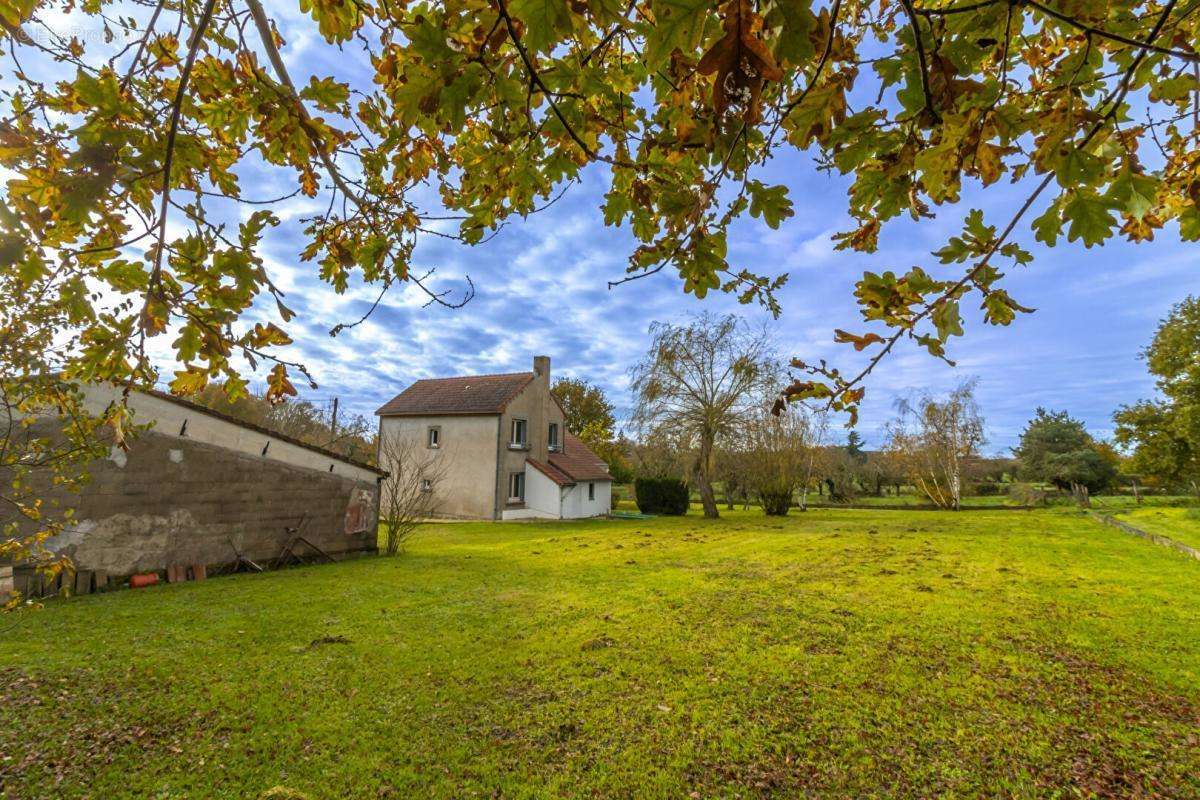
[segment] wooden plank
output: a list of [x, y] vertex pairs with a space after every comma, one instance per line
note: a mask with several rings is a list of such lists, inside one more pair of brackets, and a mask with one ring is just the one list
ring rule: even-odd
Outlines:
[[81, 595], [90, 594], [92, 590], [92, 572], [88, 570], [77, 570], [75, 575], [74, 592], [77, 595]]
[[24, 599], [33, 596], [33, 592], [34, 576], [32, 570], [23, 568], [14, 571], [14, 588]]
[[207, 575], [207, 569], [205, 564], [193, 564], [191, 568], [192, 574], [192, 579], [196, 581], [202, 581], [206, 579]]
[[37, 595], [42, 598], [50, 598], [56, 596], [59, 590], [60, 578], [59, 574], [50, 575], [42, 573], [38, 573], [40, 579]]
[[94, 570], [93, 575], [94, 590], [97, 592], [107, 591], [109, 587], [109, 578], [107, 572], [103, 570]]

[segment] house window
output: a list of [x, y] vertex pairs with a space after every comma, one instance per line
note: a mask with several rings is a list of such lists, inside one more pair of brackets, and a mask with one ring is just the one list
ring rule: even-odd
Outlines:
[[589, 501], [595, 501], [595, 483], [588, 483], [588, 497]]
[[509, 490], [509, 502], [523, 502], [525, 498], [525, 476], [523, 472], [510, 473]]
[[552, 451], [557, 451], [559, 448], [558, 433], [558, 423], [550, 423], [548, 433], [548, 448]]
[[527, 444], [527, 421], [523, 419], [513, 419], [511, 432], [510, 447], [519, 448], [524, 448]]
[[440, 448], [440, 426], [432, 426], [427, 429], [427, 447], [433, 449]]
[[420, 479], [420, 491], [427, 493], [432, 491], [432, 484], [431, 479], [425, 478]]

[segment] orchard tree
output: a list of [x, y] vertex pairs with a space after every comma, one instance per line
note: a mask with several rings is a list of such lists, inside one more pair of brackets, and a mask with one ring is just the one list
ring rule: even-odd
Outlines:
[[627, 483], [633, 478], [626, 453], [627, 443], [614, 433], [615, 420], [613, 404], [609, 401], [602, 388], [582, 379], [559, 378], [550, 390], [563, 410], [567, 430], [578, 437], [594, 453], [607, 463], [615, 483]]
[[593, 421], [585, 426], [577, 436], [585, 446], [605, 462], [614, 483], [629, 483], [633, 476], [627, 453], [629, 448], [629, 443], [623, 435], [615, 437], [610, 428], [606, 428], [598, 421]]
[[[262, 256], [264, 236], [276, 226], [336, 293], [362, 280], [385, 292], [405, 286], [437, 303], [460, 306], [474, 291], [469, 279], [452, 294], [413, 253], [425, 233], [479, 245], [510, 218], [533, 215], [581, 181], [589, 165], [609, 173], [599, 220], [628, 228], [636, 239], [622, 283], [665, 271], [697, 298], [717, 289], [779, 313], [777, 292], [788, 277], [728, 259], [729, 226], [747, 215], [774, 229], [829, 208], [797, 207], [786, 186], [766, 183], [764, 167], [777, 153], [802, 152], [848, 177], [850, 228], [836, 235], [838, 248], [873, 254], [884, 227], [903, 217], [925, 221], [969, 187], [1016, 183], [1016, 205], [973, 209], [931, 260], [955, 272], [925, 264], [864, 273], [854, 292], [870, 330], [834, 334], [869, 357], [864, 367], [848, 372], [798, 359], [790, 398], [822, 398], [833, 409], [856, 412], [868, 374], [904, 339], [946, 359], [948, 339], [963, 334], [962, 303], [979, 304], [988, 324], [1006, 325], [1027, 309], [1005, 289], [1004, 271], [1032, 260], [1014, 236], [1029, 229], [1045, 245], [1150, 239], [1171, 223], [1185, 241], [1200, 238], [1200, 180], [1195, 103], [1200, 15], [1173, 0], [1020, 0], [762, 0], [455, 0], [439, 3], [303, 0], [286, 26], [259, 0], [0, 0], [0, 162], [5, 182], [0, 210], [0, 298], [5, 334], [48, 342], [47, 355], [0, 343], [0, 375], [22, 388], [19, 421], [41, 411], [83, 421], [71, 380], [149, 386], [166, 364], [173, 391], [187, 395], [215, 382], [232, 397], [246, 392], [245, 371], [264, 370], [272, 401], [295, 395], [294, 378], [314, 382], [304, 366], [286, 356], [294, 313]], [[116, 407], [81, 424], [80, 431], [104, 425], [120, 446], [133, 421]], [[278, 203], [298, 195], [319, 211], [278, 214]], [[283, 32], [307, 44], [302, 63]], [[334, 336], [360, 323], [361, 317], [334, 325]]]
[[1143, 401], [1119, 409], [1113, 418], [1117, 424], [1115, 438], [1121, 446], [1134, 447], [1128, 469], [1167, 485], [1184, 486], [1199, 494], [1200, 468], [1200, 356], [1200, 299], [1190, 296], [1173, 308], [1167, 318], [1162, 321], [1151, 344], [1143, 354], [1151, 373], [1156, 376], [1161, 399]]
[[602, 388], [582, 379], [570, 378], [558, 378], [550, 390], [564, 411], [566, 429], [577, 436], [590, 426], [608, 432], [610, 440], [615, 425], [614, 406], [608, 399]]
[[682, 325], [655, 322], [650, 328], [651, 343], [647, 354], [631, 371], [631, 388], [636, 402], [633, 421], [643, 435], [679, 441], [692, 457], [689, 471], [698, 488], [705, 515], [713, 519], [719, 516], [712, 484], [716, 467], [717, 441], [734, 430], [762, 392], [777, 383], [777, 368], [770, 352], [770, 340], [765, 330], [754, 329], [735, 315], [719, 316], [703, 314]]
[[744, 479], [759, 500], [765, 513], [770, 516], [782, 516], [787, 514], [797, 490], [808, 480], [814, 455], [816, 425], [803, 404], [795, 404], [784, 413], [773, 414], [773, 397], [750, 410], [742, 426], [746, 438], [747, 452], [743, 462]]
[[387, 467], [388, 475], [380, 485], [379, 522], [385, 530], [384, 552], [388, 555], [397, 555], [421, 524], [437, 514], [443, 500], [445, 479], [452, 466], [449, 456], [416, 444], [410, 439], [393, 434], [378, 440], [378, 461]]

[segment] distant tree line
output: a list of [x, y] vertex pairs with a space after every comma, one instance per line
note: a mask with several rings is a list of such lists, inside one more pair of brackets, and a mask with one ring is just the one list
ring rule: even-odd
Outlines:
[[942, 396], [927, 392], [900, 401], [880, 449], [869, 451], [857, 431], [851, 430], [843, 444], [830, 443], [830, 421], [821, 404], [779, 404], [778, 397], [787, 384], [787, 369], [775, 357], [768, 332], [752, 328], [735, 316], [701, 315], [681, 324], [655, 323], [647, 355], [631, 370], [636, 441], [612, 442], [633, 476], [671, 480], [694, 489], [706, 516], [718, 516], [718, 502], [730, 509], [758, 504], [770, 515], [806, 507], [813, 493], [827, 502], [850, 503], [860, 496], [913, 493], [939, 508], [960, 509], [965, 495], [1008, 495], [1022, 504], [1046, 502], [1051, 495], [1066, 495], [1085, 507], [1093, 495], [1126, 486], [1136, 494], [1146, 489], [1197, 491], [1200, 468], [1200, 302], [1189, 297], [1164, 320], [1145, 356], [1163, 397], [1119, 409], [1115, 442], [1100, 441], [1066, 411], [1038, 408], [1022, 432], [1011, 458], [984, 456], [985, 422], [976, 398], [976, 380], [965, 381]]

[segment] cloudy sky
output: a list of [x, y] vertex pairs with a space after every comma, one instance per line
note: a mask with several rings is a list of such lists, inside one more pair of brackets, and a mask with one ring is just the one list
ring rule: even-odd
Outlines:
[[[665, 273], [609, 290], [606, 282], [621, 277], [634, 242], [627, 229], [605, 228], [598, 208], [607, 185], [606, 170], [594, 168], [554, 206], [526, 220], [513, 220], [487, 244], [473, 248], [432, 237], [418, 245], [413, 268], [436, 269], [437, 288], [461, 289], [468, 274], [478, 293], [464, 309], [421, 308], [424, 297], [413, 291], [391, 293], [366, 323], [331, 339], [329, 328], [359, 318], [377, 294], [371, 287], [355, 286], [340, 296], [316, 277], [314, 266], [297, 260], [302, 243], [298, 219], [317, 208], [303, 199], [283, 202], [273, 210], [286, 221], [267, 241], [266, 258], [273, 277], [299, 316], [287, 327], [297, 341], [291, 354], [306, 363], [321, 386], [307, 395], [320, 402], [338, 396], [344, 408], [367, 415], [418, 377], [528, 370], [534, 354], [551, 355], [555, 374], [584, 378], [602, 385], [623, 415], [628, 412], [627, 371], [645, 350], [652, 321], [680, 321], [703, 310], [740, 313], [755, 323], [766, 319], [765, 313], [716, 294], [701, 302], [683, 293], [678, 279]], [[1036, 255], [1033, 265], [1009, 273], [1006, 286], [1018, 301], [1038, 310], [1007, 328], [991, 328], [971, 313], [966, 336], [950, 345], [954, 368], [904, 345], [872, 375], [858, 430], [875, 446], [897, 398], [920, 391], [945, 389], [976, 375], [992, 453], [1008, 449], [1037, 405], [1068, 410], [1099, 436], [1109, 435], [1113, 409], [1154, 391], [1139, 355], [1164, 313], [1196, 287], [1194, 248], [1180, 242], [1174, 227], [1160, 233], [1155, 242], [1136, 246], [1118, 242], [1090, 250], [1064, 243], [1053, 252], [1034, 244], [1026, 224], [1019, 238]], [[863, 331], [853, 299], [852, 285], [864, 270], [905, 270], [917, 264], [947, 276], [928, 254], [959, 228], [968, 208], [985, 207], [990, 222], [1005, 218], [1024, 199], [1026, 187], [992, 186], [985, 199], [967, 190], [960, 205], [937, 208], [937, 218], [917, 224], [905, 219], [889, 223], [874, 255], [834, 252], [830, 234], [853, 227], [845, 213], [847, 181], [816, 170], [811, 158], [792, 153], [769, 164], [759, 179], [789, 185], [797, 214], [776, 232], [749, 218], [737, 226], [730, 242], [731, 264], [768, 274], [789, 273], [780, 319], [769, 321], [782, 354], [812, 361], [823, 356], [848, 367], [857, 362], [852, 349], [831, 342], [834, 327]], [[293, 10], [278, 19], [287, 42], [283, 52], [298, 83], [313, 73], [368, 79], [355, 60], [315, 40], [311, 23]], [[266, 171], [242, 176], [260, 197], [294, 190], [294, 175]]]
[[[294, 258], [299, 241], [276, 235], [269, 250], [272, 267], [290, 289], [287, 301], [300, 313], [296, 348], [321, 384], [316, 397], [340, 396], [344, 405], [365, 415], [419, 377], [527, 370], [534, 353], [552, 356], [554, 374], [585, 378], [602, 385], [622, 411], [628, 406], [627, 370], [646, 349], [650, 322], [681, 319], [704, 310], [739, 313], [756, 322], [770, 316], [717, 294], [700, 302], [682, 292], [679, 281], [666, 273], [609, 290], [606, 282], [621, 277], [633, 242], [626, 229], [605, 228], [597, 209], [607, 181], [597, 169], [550, 210], [508, 226], [488, 244], [471, 249], [438, 238], [421, 243], [414, 262], [436, 269], [440, 287], [453, 288], [469, 274], [478, 293], [464, 309], [422, 308], [419, 294], [390, 295], [366, 323], [333, 339], [326, 332], [337, 322], [358, 318], [374, 296], [366, 287], [339, 298]], [[927, 389], [938, 391], [975, 375], [992, 451], [1009, 448], [1035, 407], [1066, 408], [1102, 437], [1110, 431], [1112, 410], [1154, 390], [1138, 354], [1152, 335], [1158, 320], [1196, 285], [1194, 254], [1172, 233], [1140, 247], [1115, 242], [1102, 248], [1035, 248], [1035, 263], [1009, 275], [1008, 284], [1017, 300], [1038, 310], [1003, 329], [985, 325], [972, 313], [965, 337], [952, 343], [953, 368], [905, 345], [872, 376], [858, 430], [875, 444], [897, 398]], [[886, 231], [876, 255], [834, 252], [829, 234], [851, 227], [844, 213], [845, 181], [819, 173], [803, 158], [770, 164], [768, 179], [791, 186], [797, 215], [775, 232], [750, 219], [738, 228], [729, 248], [733, 265], [792, 276], [781, 296], [784, 313], [770, 324], [783, 354], [856, 363], [852, 349], [831, 342], [834, 327], [863, 330], [853, 298], [853, 283], [863, 270], [904, 269], [933, 262], [930, 256], [968, 208], [942, 208], [933, 223], [900, 224]], [[1001, 191], [991, 202], [1003, 209], [1020, 200]]]
[[[366, 415], [418, 377], [528, 370], [534, 353], [552, 356], [554, 374], [585, 378], [601, 385], [624, 414], [629, 409], [628, 369], [645, 351], [651, 321], [679, 321], [704, 310], [739, 313], [756, 322], [769, 319], [764, 312], [715, 294], [702, 301], [684, 294], [677, 278], [665, 273], [609, 290], [606, 283], [622, 276], [633, 241], [628, 230], [605, 227], [598, 209], [607, 186], [606, 170], [595, 168], [556, 205], [525, 220], [513, 220], [489, 243], [471, 249], [433, 236], [419, 244], [415, 267], [436, 269], [439, 288], [461, 287], [468, 274], [478, 293], [464, 309], [421, 308], [423, 297], [414, 292], [390, 295], [366, 323], [333, 339], [327, 333], [335, 323], [356, 319], [376, 296], [368, 286], [338, 297], [295, 257], [301, 245], [294, 226], [284, 226], [271, 240], [268, 253], [277, 280], [290, 288], [288, 302], [300, 313], [296, 348], [321, 385], [312, 395], [322, 400], [337, 395], [345, 407]], [[1019, 239], [1036, 254], [1034, 264], [1010, 272], [1006, 282], [1015, 299], [1038, 310], [1006, 328], [991, 328], [972, 313], [965, 337], [952, 343], [953, 368], [905, 345], [871, 377], [859, 429], [870, 444], [878, 444], [897, 398], [926, 390], [939, 391], [976, 375], [992, 453], [1009, 449], [1037, 405], [1068, 410], [1100, 437], [1110, 434], [1113, 409], [1154, 391], [1139, 355], [1163, 315], [1197, 285], [1194, 248], [1180, 242], [1173, 227], [1140, 247], [1117, 241], [1091, 250], [1065, 243], [1053, 251], [1035, 244], [1026, 226]], [[864, 330], [852, 297], [853, 283], [864, 270], [905, 270], [917, 264], [946, 275], [928, 254], [959, 228], [968, 208], [985, 207], [989, 221], [1005, 218], [1025, 198], [1025, 186], [993, 185], [985, 198], [967, 191], [958, 206], [937, 208], [937, 219], [917, 224], [903, 218], [886, 227], [876, 254], [834, 252], [830, 234], [853, 227], [845, 213], [847, 180], [817, 170], [811, 158], [792, 153], [769, 164], [760, 180], [789, 185], [797, 214], [775, 232], [750, 218], [737, 227], [729, 245], [732, 265], [770, 274], [789, 273], [780, 319], [769, 321], [782, 354], [856, 364], [852, 349], [832, 343], [833, 328]], [[298, 72], [346, 74], [346, 60], [313, 39], [306, 20], [284, 20], [285, 56]], [[296, 217], [309, 210], [298, 204], [279, 211]]]

